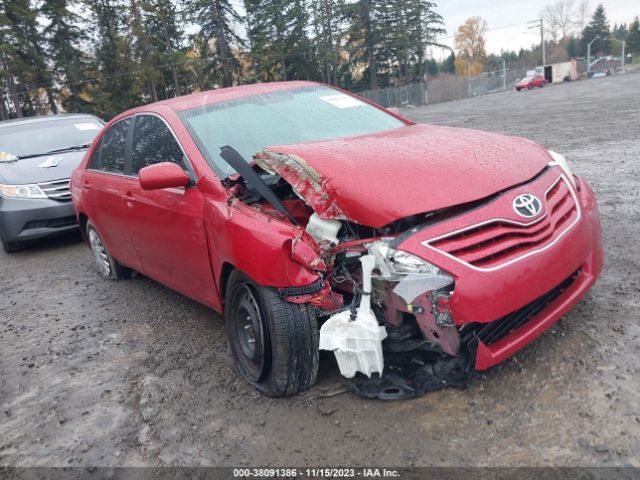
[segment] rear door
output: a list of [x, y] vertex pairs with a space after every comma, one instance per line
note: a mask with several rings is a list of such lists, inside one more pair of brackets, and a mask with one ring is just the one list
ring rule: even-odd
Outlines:
[[[166, 285], [206, 304], [212, 304], [216, 295], [207, 246], [203, 217], [203, 197], [196, 187], [164, 189], [144, 191], [137, 182], [127, 191], [124, 204], [130, 232], [134, 247], [141, 260], [144, 273]], [[162, 162], [172, 162], [181, 166], [190, 176], [195, 184], [195, 176], [188, 159], [169, 127], [161, 117], [151, 114], [139, 114], [135, 118], [131, 150], [131, 175], [137, 178], [139, 170], [147, 166]]]
[[102, 138], [91, 159], [84, 176], [82, 185], [84, 202], [89, 218], [93, 222], [109, 251], [120, 263], [138, 269], [139, 263], [136, 253], [132, 246], [124, 215], [122, 204], [122, 198], [132, 185], [137, 183], [137, 179], [126, 175], [132, 130], [133, 119], [128, 117], [112, 125]]

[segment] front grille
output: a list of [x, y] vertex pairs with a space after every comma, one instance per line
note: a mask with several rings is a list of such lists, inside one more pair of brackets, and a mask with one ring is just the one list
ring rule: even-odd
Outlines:
[[64, 179], [47, 182], [39, 183], [38, 185], [47, 196], [48, 198], [62, 202], [67, 202], [71, 201], [71, 195], [69, 183], [70, 179], [66, 178], [68, 179]]
[[511, 332], [527, 323], [527, 321], [542, 311], [562, 294], [566, 289], [570, 287], [580, 274], [580, 270], [578, 270], [560, 284], [545, 294], [520, 309], [492, 322], [484, 324], [474, 323], [464, 325], [461, 329], [461, 333], [463, 340], [471, 350], [477, 347], [478, 341], [482, 341], [485, 345], [490, 345], [505, 337]]
[[520, 225], [506, 221], [495, 220], [474, 228], [442, 237], [434, 241], [429, 242], [429, 245], [454, 257], [466, 263], [479, 268], [488, 268], [497, 267], [505, 263], [518, 258], [539, 247], [543, 247], [571, 227], [578, 214], [577, 206], [566, 180], [562, 178], [546, 192], [547, 214], [539, 220], [528, 225]]

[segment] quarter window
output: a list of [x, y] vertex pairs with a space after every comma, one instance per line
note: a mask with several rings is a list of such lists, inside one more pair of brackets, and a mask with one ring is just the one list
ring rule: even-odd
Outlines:
[[136, 176], [141, 168], [154, 164], [164, 162], [169, 162], [176, 163], [184, 169], [186, 165], [183, 152], [166, 124], [158, 117], [151, 115], [140, 115], [136, 117], [133, 137], [131, 157], [131, 173]]
[[115, 124], [107, 131], [102, 139], [98, 150], [92, 159], [90, 168], [115, 173], [124, 173], [127, 153], [127, 138], [132, 119], [128, 118]]

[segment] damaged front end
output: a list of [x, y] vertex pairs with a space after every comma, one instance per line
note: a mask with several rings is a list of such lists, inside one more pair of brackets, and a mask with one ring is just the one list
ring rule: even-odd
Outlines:
[[280, 288], [280, 293], [288, 302], [314, 304], [323, 323], [320, 332], [320, 348], [334, 351], [342, 374], [349, 379], [360, 373], [348, 387], [353, 391], [369, 398], [392, 399], [413, 397], [448, 386], [465, 386], [470, 368], [469, 358], [451, 316], [449, 301], [456, 285], [453, 276], [419, 257], [394, 248], [394, 240], [432, 218], [434, 213], [416, 215], [396, 221], [381, 228], [368, 227], [351, 220], [340, 207], [339, 198], [327, 180], [298, 156], [265, 150], [255, 156], [253, 165], [242, 168], [240, 180], [229, 180], [230, 190], [235, 197], [253, 209], [284, 222], [290, 222], [299, 228], [300, 234], [289, 242], [292, 260], [320, 274], [319, 280], [309, 286]]

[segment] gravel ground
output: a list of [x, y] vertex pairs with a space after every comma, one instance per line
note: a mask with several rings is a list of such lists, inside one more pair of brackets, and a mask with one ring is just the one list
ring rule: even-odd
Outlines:
[[588, 297], [550, 331], [511, 360], [475, 379], [469, 389], [434, 392], [416, 400], [385, 403], [340, 393], [342, 382], [331, 356], [323, 359], [318, 383], [312, 390], [292, 399], [274, 400], [262, 397], [234, 375], [220, 315], [144, 277], [111, 283], [98, 278], [90, 252], [77, 235], [41, 242], [11, 257], [0, 253], [0, 465], [112, 466], [121, 465], [461, 465], [640, 465], [640, 313], [640, 217], [638, 181], [640, 177], [640, 75], [629, 75], [556, 86], [528, 92], [509, 92], [408, 110], [404, 114], [418, 121], [482, 129], [528, 137], [568, 156], [576, 172], [591, 182], [600, 201], [606, 257], [605, 272]]

